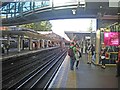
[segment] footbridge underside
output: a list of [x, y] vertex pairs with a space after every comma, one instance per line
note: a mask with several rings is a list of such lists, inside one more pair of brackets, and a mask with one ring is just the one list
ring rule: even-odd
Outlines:
[[[3, 5], [1, 9], [2, 10], [2, 14], [4, 18], [2, 18], [2, 25], [4, 26], [8, 26], [24, 24], [28, 23], [35, 22], [42, 20], [48, 20], [61, 19], [84, 18], [93, 18], [105, 20], [109, 20], [110, 22], [114, 22], [118, 21], [119, 17], [119, 11], [118, 7], [111, 7], [109, 6], [109, 2], [86, 2], [85, 4], [81, 4], [78, 2], [74, 4], [65, 5], [59, 6], [54, 6], [54, 4], [50, 5], [51, 4], [43, 4], [43, 7], [39, 6], [36, 9], [34, 3], [31, 3], [27, 4], [24, 2], [19, 3], [17, 2], [12, 2], [10, 3], [3, 3]], [[30, 6], [25, 6], [28, 5]], [[4, 8], [7, 7], [6, 9]], [[13, 9], [14, 7], [14, 11]]]

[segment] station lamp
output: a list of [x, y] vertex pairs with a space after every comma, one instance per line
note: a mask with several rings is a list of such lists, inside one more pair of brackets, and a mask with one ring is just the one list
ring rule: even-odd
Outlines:
[[72, 9], [72, 14], [75, 15], [76, 13], [76, 9]]

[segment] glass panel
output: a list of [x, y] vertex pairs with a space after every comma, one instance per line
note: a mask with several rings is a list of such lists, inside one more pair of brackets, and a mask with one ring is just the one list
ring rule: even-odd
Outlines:
[[69, 5], [74, 4], [72, 3], [77, 4], [78, 2], [78, 0], [53, 0], [54, 6], [58, 6]]

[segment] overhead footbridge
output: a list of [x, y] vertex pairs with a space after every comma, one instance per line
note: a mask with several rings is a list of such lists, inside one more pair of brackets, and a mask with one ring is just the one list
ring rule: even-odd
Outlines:
[[[88, 0], [85, 1], [81, 0], [72, 0], [74, 1], [68, 0], [63, 2], [59, 2], [51, 0], [42, 0], [38, 1], [33, 1], [35, 2], [30, 1], [24, 2], [20, 1], [8, 2], [2, 2], [2, 7], [0, 8], [1, 12], [2, 26], [8, 26], [24, 24], [29, 23], [35, 22], [43, 20], [49, 20], [62, 19], [79, 18], [95, 18], [99, 20], [109, 20], [110, 24], [112, 23], [110, 22], [114, 22], [118, 21], [119, 17], [119, 11], [118, 6], [112, 6], [110, 2], [107, 0], [99, 2], [97, 1], [92, 2]], [[119, 6], [119, 3], [118, 4]]]

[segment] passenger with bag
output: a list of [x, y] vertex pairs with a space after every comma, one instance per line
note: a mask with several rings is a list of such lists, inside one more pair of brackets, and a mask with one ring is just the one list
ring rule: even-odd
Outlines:
[[101, 68], [105, 69], [106, 58], [105, 55], [106, 51], [107, 50], [103, 49], [101, 51], [101, 58], [102, 64]]
[[79, 45], [76, 45], [76, 51], [75, 55], [76, 59], [76, 68], [77, 70], [80, 62], [80, 60], [81, 56], [82, 57]]
[[95, 60], [95, 47], [92, 43], [91, 45], [91, 50], [92, 60]]
[[75, 56], [76, 48], [74, 42], [72, 42], [71, 41], [70, 46], [68, 50], [68, 54], [70, 57], [70, 69], [73, 70], [74, 70], [74, 64], [76, 59]]

